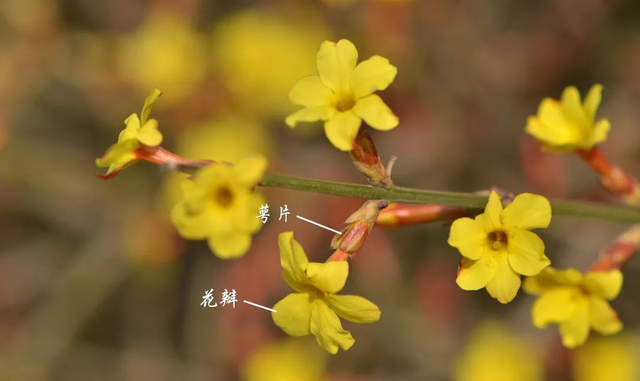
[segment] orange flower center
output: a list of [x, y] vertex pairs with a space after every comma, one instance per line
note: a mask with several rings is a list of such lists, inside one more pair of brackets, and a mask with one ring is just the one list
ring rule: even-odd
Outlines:
[[508, 239], [507, 234], [503, 231], [495, 231], [488, 234], [488, 239], [490, 247], [494, 250], [499, 250], [504, 247], [505, 249], [508, 243]]
[[214, 193], [214, 199], [217, 204], [223, 207], [229, 207], [233, 201], [234, 196], [233, 193], [230, 188], [226, 186], [222, 186], [217, 189]]
[[353, 94], [342, 94], [338, 99], [335, 106], [337, 110], [341, 112], [345, 112], [350, 110], [355, 106], [356, 102], [356, 100]]

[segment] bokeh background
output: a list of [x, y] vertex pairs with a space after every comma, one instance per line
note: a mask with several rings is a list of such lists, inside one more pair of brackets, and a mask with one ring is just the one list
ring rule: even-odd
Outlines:
[[[200, 307], [205, 290], [235, 289], [239, 298], [271, 306], [290, 291], [280, 277], [277, 233], [292, 230], [312, 259], [323, 260], [330, 254], [331, 233], [291, 217], [298, 214], [336, 228], [363, 200], [274, 189], [264, 189], [272, 214], [245, 257], [230, 262], [213, 257], [204, 243], [180, 239], [167, 218], [180, 193], [181, 176], [141, 163], [109, 181], [97, 180], [94, 162], [115, 139], [129, 113], [138, 112], [147, 93], [155, 86], [164, 92], [153, 112], [165, 137], [164, 146], [188, 158], [235, 161], [257, 151], [268, 157], [271, 171], [334, 180], [364, 182], [344, 154], [331, 147], [318, 123], [287, 129], [283, 118], [296, 108], [286, 97], [296, 79], [315, 72], [315, 54], [322, 40], [348, 38], [358, 46], [361, 60], [378, 53], [400, 68], [395, 82], [381, 95], [402, 121], [393, 132], [370, 131], [384, 161], [396, 154], [395, 184], [439, 190], [474, 191], [496, 186], [516, 193], [530, 191], [550, 197], [615, 202], [601, 190], [594, 174], [575, 157], [541, 153], [537, 143], [522, 132], [527, 118], [545, 96], [559, 96], [565, 86], [575, 84], [584, 94], [594, 82], [605, 86], [600, 116], [610, 119], [613, 129], [603, 151], [632, 174], [640, 175], [640, 3], [633, 0], [462, 1], [458, 0], [281, 0], [1, 0], [0, 5], [0, 381], [43, 380], [144, 380], [355, 381], [384, 380], [539, 381], [543, 380], [640, 381], [639, 295], [640, 259], [627, 266], [624, 290], [614, 304], [627, 328], [619, 335], [606, 339], [593, 334], [587, 346], [572, 352], [561, 348], [555, 326], [540, 332], [529, 323], [533, 298], [522, 293], [510, 305], [501, 306], [483, 291], [465, 293], [454, 284], [459, 254], [447, 245], [448, 225], [432, 224], [400, 229], [375, 228], [362, 253], [355, 259], [346, 290], [366, 297], [380, 305], [383, 319], [372, 325], [346, 325], [357, 341], [350, 350], [331, 357], [316, 345], [313, 337], [290, 339], [273, 324], [269, 313], [240, 303], [233, 309]], [[555, 216], [550, 228], [540, 233], [547, 244], [547, 253], [558, 267], [586, 268], [625, 225]], [[287, 205], [291, 213], [288, 222], [278, 221], [279, 207]]]

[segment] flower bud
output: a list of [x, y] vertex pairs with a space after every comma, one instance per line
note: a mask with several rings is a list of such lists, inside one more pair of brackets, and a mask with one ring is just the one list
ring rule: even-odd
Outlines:
[[376, 220], [380, 211], [388, 206], [387, 200], [369, 200], [364, 203], [363, 206], [354, 213], [345, 221], [348, 225], [340, 235], [334, 236], [331, 246], [335, 249], [348, 254], [351, 258], [355, 257], [362, 248], [366, 239]]
[[382, 164], [373, 141], [366, 131], [360, 129], [356, 138], [353, 148], [349, 153], [350, 158], [358, 170], [366, 176], [370, 184], [376, 186], [388, 189], [392, 187], [393, 183], [390, 177], [392, 168], [396, 158], [392, 157], [386, 169]]

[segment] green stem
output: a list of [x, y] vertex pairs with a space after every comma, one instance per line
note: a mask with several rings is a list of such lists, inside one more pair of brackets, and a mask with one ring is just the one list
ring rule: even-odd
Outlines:
[[[370, 199], [382, 199], [390, 201], [430, 204], [438, 204], [482, 210], [487, 202], [487, 196], [468, 193], [433, 191], [415, 189], [395, 186], [390, 190], [367, 185], [303, 178], [270, 173], [266, 173], [260, 186], [282, 188], [319, 193]], [[613, 221], [628, 223], [640, 223], [640, 208], [621, 206], [615, 206], [575, 201], [550, 200], [554, 215], [561, 215]]]

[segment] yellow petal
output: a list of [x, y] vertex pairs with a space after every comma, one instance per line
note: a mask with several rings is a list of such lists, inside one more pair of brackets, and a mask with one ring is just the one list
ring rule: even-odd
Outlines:
[[589, 149], [598, 144], [607, 140], [608, 134], [611, 127], [610, 123], [607, 119], [603, 119], [594, 124], [590, 137], [587, 145], [583, 149]]
[[559, 102], [550, 98], [545, 98], [541, 103], [539, 108], [537, 117], [530, 117], [527, 124], [526, 131], [537, 139], [556, 148], [562, 149], [566, 145], [582, 142], [583, 134], [579, 126], [574, 122], [566, 118], [561, 105]]
[[277, 312], [272, 312], [272, 317], [276, 325], [282, 329], [286, 333], [293, 336], [302, 336], [310, 334], [310, 323], [313, 309], [315, 306], [315, 299], [312, 295], [305, 293], [291, 293], [272, 307]]
[[141, 113], [141, 124], [144, 125], [148, 119], [149, 116], [154, 104], [158, 98], [163, 94], [158, 88], [154, 88], [146, 99]]
[[233, 167], [234, 175], [236, 181], [241, 184], [251, 188], [261, 181], [264, 175], [264, 172], [267, 166], [267, 161], [265, 157], [261, 155], [253, 155], [242, 160]]
[[303, 78], [296, 83], [289, 93], [289, 98], [292, 102], [301, 106], [310, 107], [328, 105], [334, 95], [333, 91], [322, 83], [319, 76], [309, 76], [304, 78]]
[[309, 263], [306, 270], [306, 274], [311, 284], [322, 292], [331, 294], [339, 292], [344, 286], [348, 277], [349, 267], [346, 261], [333, 261], [325, 263]]
[[603, 86], [599, 84], [595, 84], [597, 85], [592, 86], [585, 98], [584, 105], [584, 109], [590, 123], [594, 123], [596, 113], [601, 101], [602, 96], [602, 92]]
[[327, 87], [338, 93], [347, 91], [349, 87], [349, 80], [356, 65], [358, 54], [356, 47], [349, 40], [341, 39], [336, 43], [329, 41], [324, 41], [321, 46], [316, 58], [317, 69], [322, 82]]
[[520, 275], [516, 274], [509, 265], [506, 253], [496, 255], [497, 265], [497, 269], [495, 274], [489, 281], [485, 287], [490, 295], [501, 303], [505, 304], [508, 303], [514, 299], [520, 287], [521, 283]]
[[96, 165], [99, 167], [108, 167], [113, 165], [120, 166], [137, 159], [134, 153], [133, 153], [139, 146], [136, 140], [126, 140], [115, 144], [108, 148], [103, 157], [96, 159]]
[[539, 228], [546, 228], [550, 223], [552, 213], [550, 203], [545, 197], [529, 193], [524, 193], [516, 196], [513, 202], [506, 207], [502, 213], [502, 221], [506, 229], [522, 229], [529, 230]]
[[593, 329], [598, 332], [606, 335], [615, 334], [621, 331], [623, 327], [622, 323], [619, 319], [615, 310], [611, 307], [609, 303], [601, 298], [591, 296], [589, 303], [589, 314], [590, 324]]
[[454, 221], [451, 227], [448, 240], [448, 244], [458, 249], [464, 257], [474, 260], [481, 258], [486, 246], [487, 234], [481, 224], [470, 218], [464, 217]]
[[326, 295], [325, 297], [331, 309], [344, 319], [356, 323], [371, 323], [379, 320], [381, 312], [375, 304], [363, 297], [351, 295]]
[[524, 285], [524, 289], [527, 293], [535, 295], [541, 294], [541, 293], [560, 286], [576, 286], [582, 281], [583, 277], [581, 272], [575, 269], [558, 270], [551, 267], [547, 267], [539, 274], [535, 276], [526, 278]]
[[456, 282], [461, 289], [466, 290], [477, 290], [485, 287], [488, 283], [495, 275], [497, 271], [497, 262], [493, 255], [489, 254], [475, 261], [465, 258], [462, 259], [456, 280]]
[[544, 253], [545, 246], [541, 238], [534, 233], [526, 230], [516, 230], [511, 232], [508, 243], [509, 262], [513, 270], [521, 275], [531, 276], [539, 274], [543, 269], [550, 265], [550, 261]]
[[579, 92], [576, 87], [572, 86], [568, 86], [563, 92], [561, 99], [563, 111], [578, 125], [582, 128], [589, 127], [590, 124], [588, 120], [584, 109], [582, 105], [581, 98]]
[[336, 112], [324, 125], [326, 136], [335, 147], [343, 151], [348, 151], [352, 150], [354, 142], [360, 127], [361, 121], [351, 110], [346, 112]]
[[134, 113], [132, 114], [124, 120], [125, 125], [125, 129], [121, 131], [118, 137], [118, 142], [122, 142], [126, 140], [135, 140], [139, 132], [141, 125], [138, 115]]
[[309, 263], [303, 248], [293, 237], [293, 232], [284, 232], [279, 235], [278, 240], [280, 255], [281, 265], [283, 269], [287, 274], [288, 278], [298, 287], [303, 287], [309, 283], [305, 272]]
[[356, 342], [349, 332], [343, 329], [336, 313], [331, 310], [325, 302], [319, 300], [316, 304], [311, 316], [310, 331], [314, 334], [319, 345], [332, 354], [336, 354], [339, 347], [346, 351]]
[[214, 234], [208, 238], [208, 244], [213, 253], [218, 257], [222, 259], [231, 259], [243, 256], [251, 247], [251, 235], [244, 232], [239, 232], [233, 232], [222, 234]]
[[585, 275], [584, 280], [586, 287], [596, 296], [598, 296], [607, 300], [611, 300], [617, 297], [621, 290], [623, 282], [623, 274], [618, 270], [612, 270], [610, 271], [600, 271], [590, 272]]
[[569, 320], [559, 324], [559, 328], [563, 345], [568, 348], [574, 348], [585, 343], [589, 335], [589, 327], [590, 329], [589, 319], [588, 302], [585, 300], [577, 303], [574, 311]]
[[158, 146], [162, 142], [163, 138], [162, 134], [158, 130], [158, 122], [154, 119], [148, 121], [141, 127], [136, 137], [139, 142], [149, 147], [153, 147]]
[[575, 309], [575, 305], [572, 301], [575, 290], [569, 287], [559, 287], [543, 293], [534, 303], [532, 309], [532, 322], [537, 328], [542, 329], [551, 323], [560, 323], [569, 320]]
[[376, 55], [358, 64], [354, 70], [351, 79], [351, 86], [358, 98], [364, 97], [376, 91], [381, 91], [387, 88], [393, 81], [397, 73], [397, 68], [389, 63], [388, 59]]
[[353, 111], [357, 116], [361, 118], [370, 126], [379, 130], [390, 130], [396, 127], [399, 123], [397, 116], [395, 116], [391, 110], [382, 100], [378, 95], [372, 94], [364, 98], [358, 100], [353, 109]]
[[484, 213], [484, 216], [488, 225], [490, 226], [492, 231], [502, 228], [501, 215], [503, 210], [500, 197], [495, 191], [491, 191]]
[[326, 106], [320, 106], [305, 108], [297, 111], [290, 115], [286, 117], [285, 122], [288, 126], [293, 128], [300, 122], [313, 122], [321, 120], [325, 121], [333, 117], [336, 111], [332, 106], [324, 105]]
[[214, 232], [215, 228], [214, 220], [211, 216], [211, 214], [204, 211], [202, 212], [195, 213], [187, 207], [187, 203], [183, 201], [179, 203], [172, 209], [171, 216], [172, 222], [182, 237], [195, 240], [204, 239], [210, 236]]

